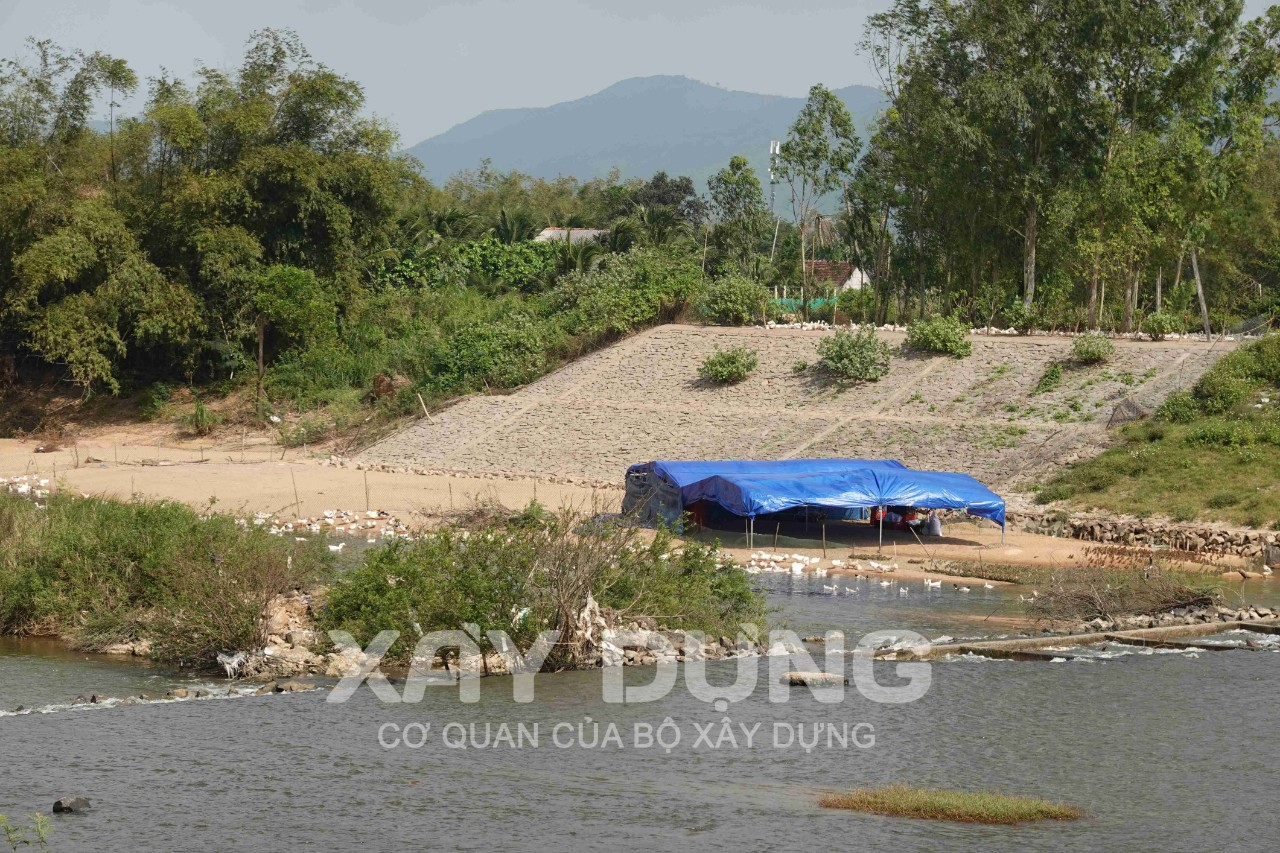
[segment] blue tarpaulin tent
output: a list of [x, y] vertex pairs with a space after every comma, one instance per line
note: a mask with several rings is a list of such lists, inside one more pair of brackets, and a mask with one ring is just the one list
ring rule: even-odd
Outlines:
[[647, 487], [654, 514], [672, 520], [678, 519], [685, 507], [699, 500], [711, 501], [736, 515], [750, 517], [802, 507], [837, 509], [903, 506], [931, 509], [960, 509], [1005, 525], [1005, 501], [972, 477], [964, 474], [913, 470], [894, 460], [832, 459], [806, 459], [771, 461], [725, 461], [707, 462], [657, 461], [631, 466], [628, 472], [628, 501], [634, 507], [643, 499], [639, 490]]

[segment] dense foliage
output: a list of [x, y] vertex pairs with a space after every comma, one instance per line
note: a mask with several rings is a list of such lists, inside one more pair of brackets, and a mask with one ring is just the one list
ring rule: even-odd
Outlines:
[[[680, 313], [692, 299], [706, 321], [740, 325], [786, 313], [866, 323], [913, 322], [915, 342], [960, 355], [960, 325], [1144, 330], [1151, 336], [1268, 323], [1280, 305], [1280, 150], [1270, 98], [1280, 66], [1280, 10], [1242, 21], [1240, 0], [1055, 3], [899, 0], [870, 20], [863, 48], [882, 73], [892, 106], [863, 140], [835, 94], [815, 85], [776, 153], [774, 168], [792, 215], [774, 219], [750, 162], [737, 155], [708, 181], [706, 199], [686, 176], [543, 180], [481, 164], [436, 186], [424, 180], [387, 125], [367, 117], [360, 84], [313, 60], [291, 32], [267, 30], [254, 34], [237, 69], [198, 67], [189, 81], [168, 74], [142, 83], [121, 58], [32, 41], [25, 56], [0, 63], [0, 374], [65, 379], [88, 392], [136, 393], [151, 411], [149, 387], [189, 382], [220, 392], [256, 382], [259, 415], [283, 407], [326, 409], [320, 431], [365, 420], [375, 376], [391, 377], [397, 394], [378, 405], [399, 412], [455, 394], [516, 386], [595, 346]], [[853, 261], [867, 284], [836, 296], [813, 261]], [[146, 85], [145, 107], [121, 119], [114, 104]], [[551, 240], [534, 240], [546, 225], [569, 229]], [[955, 323], [919, 324], [936, 315], [958, 318]], [[105, 131], [88, 119], [106, 110]]]
[[770, 294], [763, 284], [747, 276], [735, 273], [726, 275], [706, 284], [699, 293], [698, 306], [703, 317], [710, 322], [722, 325], [749, 325], [762, 322], [767, 317]]
[[1095, 1], [1071, 4], [1020, 0], [896, 0], [888, 10], [872, 16], [862, 46], [887, 84], [891, 107], [879, 122], [847, 188], [848, 214], [842, 220], [853, 255], [874, 284], [877, 323], [940, 311], [959, 312], [970, 324], [1136, 330], [1145, 314], [1165, 311], [1167, 331], [1218, 329], [1274, 310], [1280, 275], [1275, 249], [1280, 241], [1280, 142], [1266, 129], [1276, 121], [1271, 97], [1280, 61], [1280, 7], [1255, 20], [1242, 19], [1242, 0]]
[[708, 381], [717, 384], [735, 384], [744, 380], [758, 366], [758, 356], [756, 351], [742, 346], [738, 346], [723, 350], [717, 349], [703, 361], [698, 370], [699, 376]]
[[209, 666], [218, 651], [262, 645], [260, 616], [269, 599], [323, 575], [328, 555], [320, 543], [301, 545], [270, 535], [264, 528], [239, 525], [230, 515], [203, 516], [184, 505], [168, 502], [125, 502], [54, 494], [41, 509], [28, 500], [0, 495], [0, 632], [59, 634], [90, 650], [143, 637], [153, 639], [153, 653], [159, 660]]
[[972, 343], [969, 338], [969, 328], [957, 318], [938, 315], [930, 318], [915, 321], [908, 326], [906, 343], [908, 348], [919, 352], [949, 355], [958, 358], [968, 357], [972, 352]]
[[[364, 645], [381, 630], [399, 630], [402, 636], [390, 650], [390, 658], [405, 661], [421, 631], [457, 629], [466, 624], [478, 625], [480, 631], [503, 630], [522, 648], [528, 648], [541, 630], [560, 629], [562, 637], [547, 666], [575, 665], [572, 632], [588, 592], [602, 606], [629, 620], [650, 615], [668, 627], [701, 630], [716, 636], [737, 634], [742, 622], [759, 622], [763, 616], [763, 601], [751, 590], [746, 573], [733, 565], [719, 566], [714, 548], [690, 542], [677, 545], [665, 530], [650, 539], [631, 526], [587, 522], [572, 513], [551, 514], [535, 505], [502, 523], [442, 528], [413, 544], [401, 544], [374, 552], [361, 567], [344, 575], [330, 590], [322, 616], [322, 628], [347, 630]], [[487, 639], [477, 636], [481, 649], [491, 651]]]
[[[149, 81], [145, 107], [138, 116], [110, 121], [104, 133], [89, 126], [96, 107], [133, 92], [140, 83], [120, 58], [65, 51], [49, 42], [30, 42], [29, 56], [0, 64], [0, 359], [16, 358], [27, 375], [53, 374], [86, 390], [126, 391], [185, 381], [227, 388], [257, 375], [258, 393], [276, 405], [327, 406], [339, 420], [365, 398], [377, 373], [404, 376], [398, 408], [426, 397], [521, 384], [580, 351], [673, 315], [691, 297], [701, 275], [693, 231], [708, 209], [688, 178], [657, 174], [652, 180], [544, 181], [482, 167], [435, 188], [420, 177], [416, 163], [397, 155], [393, 130], [365, 116], [361, 86], [313, 60], [292, 33], [264, 30], [251, 39], [241, 66], [231, 71], [199, 66], [191, 84], [168, 75]], [[606, 229], [600, 239], [532, 240], [547, 225]]]
[[1079, 364], [1090, 365], [1103, 363], [1114, 357], [1116, 350], [1115, 344], [1111, 340], [1100, 334], [1090, 333], [1075, 338], [1072, 342], [1072, 358]]
[[864, 326], [852, 332], [844, 330], [837, 331], [834, 335], [824, 338], [818, 345], [818, 370], [840, 381], [870, 382], [878, 380], [888, 373], [890, 354], [888, 344], [880, 340], [872, 327]]

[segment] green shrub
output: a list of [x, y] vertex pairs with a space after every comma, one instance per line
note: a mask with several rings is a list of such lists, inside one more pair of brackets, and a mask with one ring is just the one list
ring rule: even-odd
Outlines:
[[1032, 390], [1032, 394], [1035, 395], [1046, 393], [1055, 389], [1061, 384], [1063, 376], [1063, 368], [1060, 362], [1052, 362], [1047, 367]]
[[1041, 488], [1036, 494], [1034, 499], [1036, 504], [1046, 504], [1061, 500], [1065, 500], [1070, 498], [1075, 494], [1075, 490], [1070, 484], [1063, 482], [1051, 483]]
[[791, 368], [791, 372], [794, 374], [804, 374], [809, 368], [808, 362], [799, 359], [798, 361], [794, 362]]
[[316, 444], [324, 440], [330, 432], [330, 423], [319, 417], [310, 416], [302, 418], [295, 426], [282, 428], [281, 433], [281, 443], [287, 447], [297, 447]]
[[723, 350], [717, 348], [715, 352], [707, 357], [697, 371], [701, 377], [716, 384], [735, 384], [744, 380], [757, 367], [758, 361], [757, 351], [742, 346], [738, 346]]
[[[583, 519], [565, 511], [549, 517], [528, 511], [510, 519], [485, 518], [470, 528], [444, 527], [413, 543], [401, 543], [369, 553], [364, 565], [346, 574], [330, 588], [320, 627], [348, 631], [363, 645], [383, 629], [398, 629], [402, 636], [389, 651], [388, 660], [406, 661], [420, 630], [455, 629], [467, 623], [478, 624], [480, 631], [503, 630], [523, 649], [544, 629], [564, 626], [581, 611], [588, 590], [600, 605], [616, 609], [624, 620], [650, 615], [670, 627], [734, 635], [741, 623], [762, 620], [763, 601], [750, 590], [749, 576], [735, 566], [719, 567], [715, 549], [688, 541], [678, 548], [668, 532], [660, 530], [650, 541], [636, 527], [614, 524], [583, 524]], [[570, 637], [563, 636], [545, 666], [575, 665]]]
[[1082, 472], [1078, 477], [1079, 485], [1091, 492], [1099, 492], [1104, 491], [1114, 485], [1119, 479], [1119, 475], [1115, 470], [1102, 467], [1092, 467]]
[[1213, 494], [1206, 501], [1207, 506], [1213, 509], [1222, 509], [1233, 506], [1240, 502], [1240, 497], [1237, 493], [1223, 491]]
[[227, 515], [203, 515], [184, 505], [162, 501], [119, 501], [54, 494], [40, 511], [32, 503], [0, 495], [0, 613], [0, 634], [37, 629], [56, 633], [83, 648], [95, 649], [122, 640], [152, 639], [154, 657], [174, 663], [212, 665], [217, 651], [254, 648], [265, 642], [260, 617], [270, 598], [324, 575], [328, 555], [321, 542], [300, 544], [270, 534], [263, 527], [243, 526]]
[[172, 385], [162, 382], [155, 382], [143, 393], [140, 403], [140, 413], [143, 419], [150, 421], [158, 418], [163, 409], [170, 401], [175, 390]]
[[863, 326], [852, 332], [841, 330], [820, 342], [817, 349], [819, 357], [818, 366], [822, 371], [840, 380], [865, 382], [876, 381], [888, 373], [890, 354], [888, 345], [878, 339], [873, 327]]
[[875, 304], [875, 292], [869, 287], [843, 289], [836, 298], [836, 309], [847, 317], [852, 323], [859, 324], [870, 322], [872, 318]]
[[1183, 424], [1192, 422], [1199, 415], [1199, 407], [1194, 396], [1188, 391], [1180, 390], [1171, 393], [1156, 410], [1156, 417], [1167, 422]]
[[1016, 299], [1009, 307], [1004, 310], [1004, 317], [1008, 327], [1016, 329], [1021, 334], [1026, 335], [1035, 329], [1037, 320], [1037, 312], [1034, 307], [1027, 307], [1021, 299]]
[[1213, 415], [1224, 414], [1236, 409], [1264, 384], [1274, 386], [1280, 383], [1280, 336], [1268, 335], [1260, 340], [1238, 348], [1222, 358], [1202, 376], [1191, 390], [1203, 413]]
[[561, 244], [553, 241], [535, 242], [527, 240], [505, 243], [492, 236], [462, 243], [452, 250], [451, 259], [464, 273], [482, 280], [492, 281], [506, 287], [529, 292], [538, 290], [544, 281], [555, 269], [563, 248]]
[[528, 383], [544, 374], [548, 366], [548, 328], [531, 315], [520, 312], [496, 322], [477, 322], [461, 327], [433, 346], [428, 354], [430, 385], [434, 392], [442, 395], [469, 393], [489, 388], [508, 389]]
[[207, 436], [223, 420], [222, 416], [208, 409], [201, 400], [196, 399], [193, 411], [183, 417], [183, 425], [198, 436]]
[[1235, 449], [1247, 446], [1253, 443], [1253, 431], [1246, 425], [1239, 422], [1210, 419], [1194, 427], [1187, 432], [1184, 441], [1189, 446]]
[[1166, 438], [1167, 430], [1164, 424], [1154, 421], [1145, 421], [1137, 424], [1133, 424], [1126, 428], [1126, 434], [1131, 440], [1149, 443], [1156, 443]]
[[972, 352], [972, 344], [967, 326], [956, 317], [936, 315], [930, 318], [913, 322], [908, 326], [906, 342], [909, 349], [917, 351], [950, 355], [959, 358], [968, 357]]
[[641, 328], [671, 318], [694, 295], [701, 280], [701, 269], [692, 257], [654, 248], [635, 248], [624, 255], [613, 255], [599, 268], [588, 273], [575, 272], [562, 277], [550, 294], [549, 310], [564, 317], [559, 321], [566, 332], [594, 344], [601, 344]]
[[699, 293], [698, 308], [703, 318], [709, 322], [720, 325], [741, 326], [761, 322], [771, 294], [763, 284], [749, 277], [737, 274], [730, 274], [706, 283]]
[[1072, 356], [1075, 361], [1081, 364], [1097, 364], [1105, 362], [1114, 357], [1116, 350], [1115, 344], [1111, 340], [1100, 334], [1090, 333], [1075, 337], [1072, 346]]
[[48, 842], [51, 831], [51, 825], [48, 817], [39, 813], [29, 815], [31, 822], [29, 826], [12, 820], [0, 813], [0, 834], [13, 853], [17, 853], [20, 847], [27, 847], [39, 851], [49, 851]]
[[1205, 414], [1214, 415], [1225, 414], [1232, 411], [1242, 404], [1253, 392], [1256, 386], [1255, 382], [1226, 370], [1218, 370], [1216, 366], [1198, 380], [1191, 392]]
[[1142, 329], [1150, 336], [1153, 341], [1162, 341], [1170, 334], [1179, 330], [1180, 326], [1176, 317], [1168, 312], [1161, 311], [1150, 314], [1143, 320]]
[[[1251, 358], [1251, 374], [1253, 378], [1275, 385], [1280, 385], [1280, 334], [1270, 334], [1242, 348]], [[1226, 358], [1229, 358], [1242, 350], [1236, 350]]]

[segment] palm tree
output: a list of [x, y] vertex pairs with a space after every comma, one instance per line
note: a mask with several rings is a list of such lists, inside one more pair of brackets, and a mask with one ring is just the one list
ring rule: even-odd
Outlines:
[[430, 219], [432, 229], [443, 238], [463, 240], [474, 236], [477, 230], [478, 223], [476, 215], [464, 209], [450, 206], [437, 211], [432, 211]]
[[661, 204], [649, 206], [641, 204], [636, 206], [634, 217], [645, 234], [650, 245], [662, 245], [687, 229], [687, 223], [673, 206]]
[[604, 246], [596, 240], [585, 240], [575, 243], [566, 235], [557, 264], [557, 274], [561, 275], [574, 271], [582, 273], [588, 272], [598, 266], [604, 253]]
[[636, 240], [636, 225], [630, 220], [623, 219], [615, 222], [611, 228], [604, 234], [600, 235], [597, 239], [602, 246], [612, 253], [625, 253], [633, 246]]
[[517, 210], [511, 213], [503, 206], [500, 210], [498, 222], [492, 230], [495, 236], [503, 243], [508, 245], [518, 242], [530, 240], [535, 236], [536, 230], [531, 218], [525, 210]]

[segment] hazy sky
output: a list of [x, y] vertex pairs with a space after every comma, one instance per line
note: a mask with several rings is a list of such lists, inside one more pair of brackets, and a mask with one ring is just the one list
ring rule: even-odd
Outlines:
[[[867, 14], [889, 7], [891, 0], [773, 0], [767, 3], [706, 0], [474, 0], [465, 3], [433, 0], [31, 0], [0, 0], [0, 57], [18, 56], [26, 36], [49, 37], [65, 47], [102, 51], [124, 58], [143, 79], [165, 68], [176, 74], [189, 75], [197, 60], [214, 67], [236, 67], [248, 34], [265, 26], [297, 30], [315, 59], [364, 84], [370, 110], [394, 122], [406, 147], [492, 108], [546, 105], [587, 95], [626, 77], [677, 73], [732, 89], [798, 96], [816, 81], [835, 87], [876, 81], [866, 59], [855, 51]], [[1246, 0], [1247, 13], [1256, 15], [1271, 4], [1266, 0]]]

